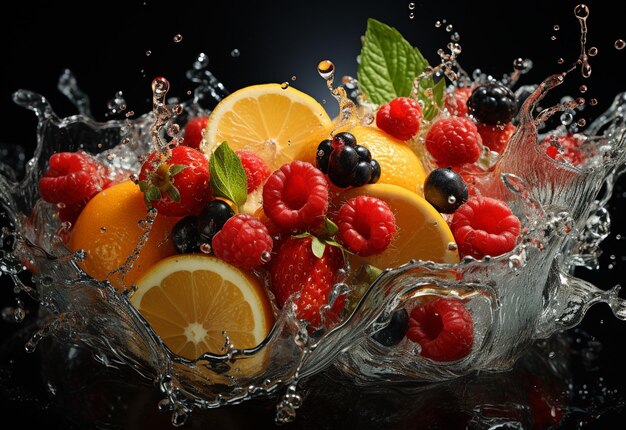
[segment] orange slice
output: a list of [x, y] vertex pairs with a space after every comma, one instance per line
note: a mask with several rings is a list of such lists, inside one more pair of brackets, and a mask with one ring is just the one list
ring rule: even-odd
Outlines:
[[236, 349], [248, 349], [256, 347], [267, 337], [274, 323], [274, 318], [270, 303], [260, 282], [251, 275], [217, 258], [201, 254], [185, 254], [168, 257], [157, 263], [137, 281], [137, 289], [130, 301], [138, 310], [172, 352], [188, 359], [195, 359], [205, 352], [223, 355], [225, 342], [224, 331]]
[[429, 260], [440, 263], [459, 263], [459, 257], [454, 238], [448, 225], [440, 213], [429, 203], [423, 198], [417, 194], [397, 185], [377, 183], [340, 192], [334, 199], [335, 211], [344, 202], [353, 197], [360, 195], [369, 195], [385, 201], [394, 213], [396, 221], [397, 231], [389, 247], [382, 253], [367, 257], [359, 257], [351, 258], [352, 263], [368, 263], [380, 269], [393, 268], [408, 262], [412, 259], [421, 260]]
[[252, 151], [262, 157], [272, 171], [291, 161], [298, 159], [311, 162], [315, 162], [315, 152], [320, 142], [329, 137], [333, 124], [325, 110], [314, 98], [292, 87], [284, 87], [279, 84], [263, 84], [245, 87], [231, 94], [218, 103], [215, 109], [211, 112], [200, 149], [208, 155], [221, 143], [226, 140], [233, 150], [243, 149]]

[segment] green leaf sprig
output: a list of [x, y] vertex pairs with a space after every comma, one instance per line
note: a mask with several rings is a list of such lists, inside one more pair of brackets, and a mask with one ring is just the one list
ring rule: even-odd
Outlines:
[[247, 196], [247, 178], [241, 161], [234, 151], [233, 151], [225, 140], [215, 150], [211, 156], [209, 161], [210, 181], [214, 196], [226, 198], [236, 204], [239, 208], [246, 202]]

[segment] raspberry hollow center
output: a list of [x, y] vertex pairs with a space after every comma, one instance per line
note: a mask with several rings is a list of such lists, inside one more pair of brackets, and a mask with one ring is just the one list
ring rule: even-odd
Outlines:
[[308, 199], [306, 180], [299, 175], [290, 175], [289, 180], [285, 182], [282, 197], [284, 203], [290, 210], [297, 210], [303, 207], [306, 203]]
[[424, 333], [430, 341], [436, 340], [443, 330], [444, 327], [442, 319], [438, 312], [434, 312], [427, 315], [420, 323]]

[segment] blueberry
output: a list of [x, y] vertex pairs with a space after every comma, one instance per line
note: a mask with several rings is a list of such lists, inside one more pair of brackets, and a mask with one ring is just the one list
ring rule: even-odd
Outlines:
[[194, 216], [187, 216], [178, 221], [174, 226], [172, 230], [172, 240], [175, 248], [178, 253], [183, 254], [198, 252], [200, 251], [200, 245], [201, 241], [200, 234], [196, 226], [197, 218]]
[[197, 218], [196, 225], [202, 241], [210, 244], [213, 237], [223, 226], [230, 217], [234, 216], [234, 213], [230, 206], [224, 201], [219, 199], [215, 199], [207, 204]]
[[409, 316], [407, 311], [403, 308], [394, 311], [391, 316], [389, 323], [386, 327], [373, 334], [372, 338], [381, 345], [390, 347], [400, 343], [407, 333], [409, 326]]
[[485, 124], [505, 124], [510, 122], [516, 114], [518, 109], [516, 97], [512, 90], [498, 82], [492, 82], [478, 86], [474, 89], [467, 101], [468, 112], [477, 120]]
[[333, 149], [332, 146], [332, 142], [329, 138], [321, 142], [318, 146], [316, 156], [316, 165], [323, 173], [327, 173], [328, 169], [329, 158], [331, 153]]
[[356, 146], [357, 142], [356, 137], [352, 134], [348, 132], [343, 132], [336, 134], [333, 138], [333, 139], [336, 143], [340, 145], [344, 145], [352, 147]]
[[439, 168], [434, 170], [429, 174], [424, 183], [424, 195], [426, 200], [437, 210], [442, 213], [451, 213], [455, 212], [457, 208], [467, 201], [468, 197], [468, 190], [466, 185], [461, 176], [450, 168]]

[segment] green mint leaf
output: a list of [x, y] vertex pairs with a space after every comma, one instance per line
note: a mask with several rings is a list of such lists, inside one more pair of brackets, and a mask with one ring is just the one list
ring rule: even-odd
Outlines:
[[[363, 45], [361, 51], [357, 74], [360, 89], [366, 96], [368, 101], [380, 105], [388, 102], [397, 97], [407, 97], [411, 95], [415, 78], [421, 74], [425, 67], [429, 66], [428, 62], [417, 48], [415, 48], [394, 28], [370, 18], [368, 21]], [[431, 119], [436, 115], [437, 111], [431, 98], [427, 97], [423, 92], [428, 88], [432, 88], [435, 102], [440, 108], [443, 103], [443, 90], [445, 86], [445, 79], [435, 86], [433, 78], [421, 80], [418, 99], [425, 103], [424, 117]]]
[[324, 253], [326, 244], [315, 236], [312, 236], [312, 241], [311, 245], [313, 254], [318, 258], [322, 258], [322, 257]]
[[211, 157], [209, 162], [210, 176], [210, 182], [215, 196], [225, 198], [240, 206], [245, 203], [247, 196], [247, 178], [240, 159], [226, 142], [222, 142], [215, 150]]

